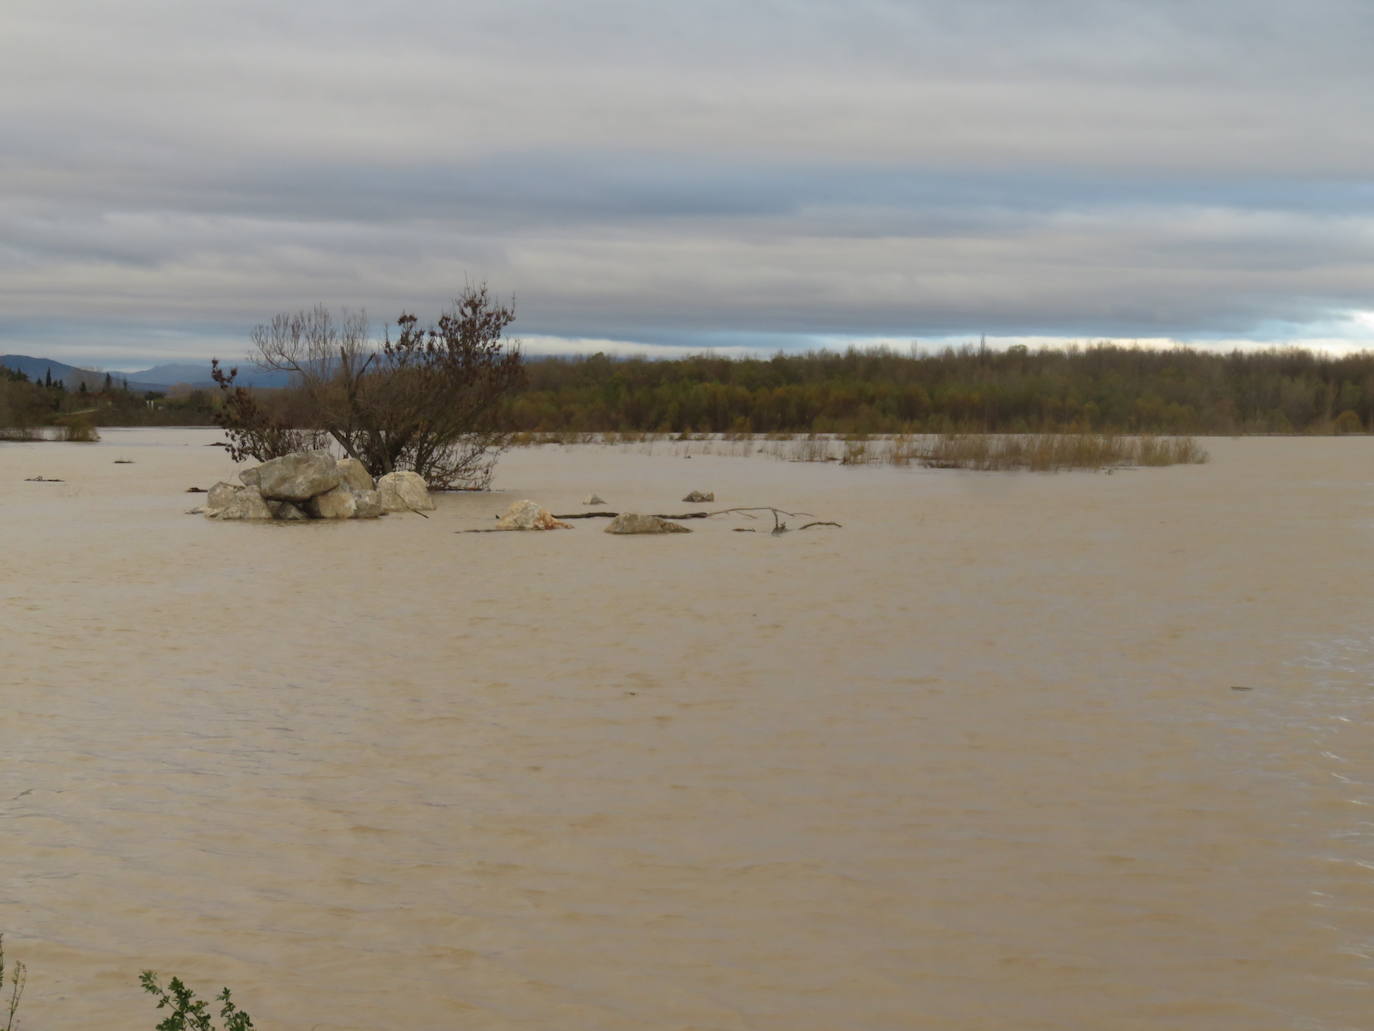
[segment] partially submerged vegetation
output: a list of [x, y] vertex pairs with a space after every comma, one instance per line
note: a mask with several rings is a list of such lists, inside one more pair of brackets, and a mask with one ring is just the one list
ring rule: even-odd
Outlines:
[[1024, 436], [987, 434], [947, 434], [939, 437], [920, 454], [921, 465], [936, 468], [961, 468], [987, 471], [1006, 470], [1055, 471], [1077, 469], [1094, 470], [1126, 466], [1159, 466], [1206, 463], [1208, 455], [1193, 438], [1128, 437], [1100, 434], [1045, 434]]
[[966, 348], [931, 351], [856, 350], [738, 359], [697, 356], [672, 361], [591, 357], [530, 362], [527, 385], [510, 408], [513, 429], [530, 431], [610, 431], [874, 434], [987, 432], [1014, 434], [1073, 433], [1159, 434], [1338, 433], [1374, 430], [1374, 352], [1336, 357], [1295, 349], [1220, 354], [1180, 348], [1152, 349], [1104, 344], [1051, 350]]
[[1090, 433], [1025, 435], [960, 433], [875, 435], [869, 434], [828, 435], [824, 434], [654, 434], [623, 432], [607, 434], [518, 434], [513, 443], [520, 447], [546, 444], [633, 444], [650, 454], [660, 449], [684, 458], [695, 454], [734, 457], [762, 455], [785, 461], [847, 465], [923, 466], [929, 468], [1049, 471], [1206, 463], [1210, 456], [1193, 437], [1164, 437]]
[[299, 385], [288, 393], [293, 407], [283, 413], [260, 404], [253, 392], [235, 385], [237, 370], [211, 366], [223, 400], [215, 419], [226, 432], [229, 453], [237, 462], [250, 457], [263, 462], [293, 453], [334, 445], [376, 477], [411, 470], [441, 489], [453, 486], [484, 487], [507, 438], [501, 417], [510, 396], [523, 380], [523, 360], [518, 346], [501, 338], [515, 317], [513, 308], [494, 302], [485, 286], [468, 287], [432, 327], [422, 328], [415, 316], [404, 313], [398, 318], [396, 339], [374, 340], [364, 314], [346, 312], [337, 317], [321, 306], [306, 311], [280, 314], [253, 332], [258, 365], [292, 375]]

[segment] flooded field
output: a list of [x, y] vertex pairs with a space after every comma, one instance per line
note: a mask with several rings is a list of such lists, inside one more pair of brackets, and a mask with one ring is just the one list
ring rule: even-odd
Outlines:
[[[25, 1031], [151, 1027], [158, 1017], [136, 983], [142, 968], [182, 976], [208, 997], [227, 983], [261, 1029], [441, 1031], [945, 1031], [1190, 1029], [1346, 1031], [1374, 1026], [1374, 439], [1360, 438], [1206, 440], [1210, 464], [1112, 473], [1011, 474], [794, 463], [673, 445], [545, 446], [512, 452], [498, 465], [494, 493], [439, 496], [434, 514], [335, 524], [225, 524], [183, 514], [200, 488], [235, 474], [210, 430], [104, 430], [101, 444], [0, 444], [0, 929], [31, 975], [21, 1014]], [[690, 489], [714, 490], [718, 506], [773, 505], [844, 524], [774, 537], [741, 516], [692, 521], [692, 535], [617, 538], [589, 520], [566, 532], [463, 535], [523, 497], [566, 513], [594, 490], [618, 510], [676, 511]]]

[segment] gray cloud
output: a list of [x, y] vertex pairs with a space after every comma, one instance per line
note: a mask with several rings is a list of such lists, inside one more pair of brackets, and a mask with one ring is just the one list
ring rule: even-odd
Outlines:
[[522, 331], [534, 335], [752, 347], [832, 335], [913, 337], [977, 332], [1081, 336], [1253, 337], [1327, 322], [1363, 305], [1374, 266], [1374, 140], [1358, 130], [1374, 76], [1362, 46], [1374, 29], [1374, 10], [1362, 3], [1175, 2], [716, 2], [671, 7], [624, 2], [354, 3], [42, 4], [18, 0], [0, 12], [0, 133], [0, 348], [184, 358], [209, 353], [278, 309], [317, 302], [363, 305], [380, 318], [406, 308], [431, 315], [466, 277], [516, 295]]

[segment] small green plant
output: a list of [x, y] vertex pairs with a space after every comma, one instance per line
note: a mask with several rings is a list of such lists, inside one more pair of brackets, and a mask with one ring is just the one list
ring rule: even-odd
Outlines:
[[[147, 969], [140, 975], [140, 983], [144, 990], [158, 998], [157, 1009], [171, 1008], [172, 1013], [156, 1026], [156, 1031], [214, 1031], [207, 1001], [200, 999], [176, 977], [171, 978], [165, 990], [158, 984], [156, 972]], [[220, 1010], [224, 1031], [248, 1031], [254, 1026], [248, 1014], [232, 1003], [230, 989], [226, 987], [214, 998], [222, 1004]]]
[[[26, 966], [21, 962], [15, 961], [11, 973], [11, 988], [9, 998], [6, 1004], [7, 1010], [7, 1021], [4, 1031], [13, 1031], [16, 1026], [15, 1018], [23, 993], [27, 978]], [[0, 932], [0, 994], [3, 994], [5, 971], [3, 940], [3, 934]]]

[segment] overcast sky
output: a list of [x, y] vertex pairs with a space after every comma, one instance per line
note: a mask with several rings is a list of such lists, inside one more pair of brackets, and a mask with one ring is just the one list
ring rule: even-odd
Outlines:
[[406, 309], [431, 319], [467, 280], [515, 297], [518, 334], [532, 351], [807, 347], [992, 339], [1293, 343], [1338, 348], [1374, 347], [1374, 142], [1366, 110], [1374, 89], [1374, 5], [1365, 0], [915, 0], [697, 0], [690, 4], [629, 0], [194, 1], [6, 0], [0, 7], [0, 349], [108, 368], [245, 355], [249, 330], [278, 311], [313, 305], [363, 307], [379, 325]]

